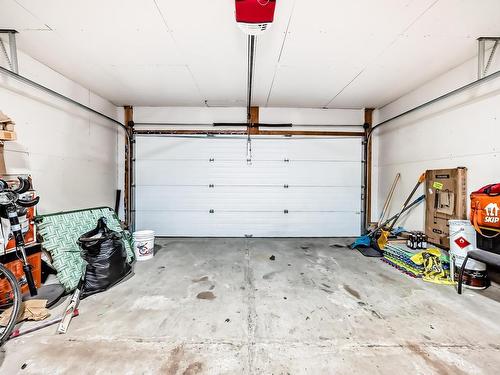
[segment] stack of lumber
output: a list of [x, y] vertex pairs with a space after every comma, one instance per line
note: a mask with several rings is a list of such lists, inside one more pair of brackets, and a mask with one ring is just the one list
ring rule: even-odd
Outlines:
[[16, 140], [15, 125], [14, 121], [2, 112], [0, 110], [0, 141], [12, 141]]

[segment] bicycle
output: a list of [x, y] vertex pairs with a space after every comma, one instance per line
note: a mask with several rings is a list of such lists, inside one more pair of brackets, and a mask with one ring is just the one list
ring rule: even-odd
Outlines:
[[0, 264], [0, 288], [1, 292], [0, 299], [0, 313], [2, 313], [11, 307], [12, 311], [9, 320], [5, 326], [0, 326], [0, 346], [2, 346], [9, 337], [15, 327], [21, 304], [21, 300], [22, 298], [20, 288], [17, 280], [13, 273], [6, 268], [3, 264]]
[[[25, 248], [24, 237], [19, 220], [19, 211], [24, 214], [26, 208], [34, 206], [39, 202], [39, 197], [32, 199], [24, 199], [19, 196], [25, 193], [32, 187], [28, 179], [19, 177], [19, 186], [15, 188], [10, 187], [8, 183], [0, 179], [0, 217], [9, 219], [10, 227], [16, 246], [15, 252], [21, 262], [27, 285], [31, 296], [37, 296], [37, 289], [33, 277], [30, 266], [27, 260]], [[11, 271], [6, 268], [3, 264], [0, 264], [0, 314], [10, 308], [12, 309], [7, 322], [2, 326], [0, 326], [0, 347], [9, 338], [16, 324], [22, 300], [21, 288], [17, 279]]]

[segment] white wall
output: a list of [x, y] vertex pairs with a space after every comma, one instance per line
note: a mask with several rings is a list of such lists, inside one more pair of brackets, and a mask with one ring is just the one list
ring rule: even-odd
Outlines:
[[[33, 183], [41, 198], [37, 211], [42, 214], [98, 206], [114, 206], [116, 189], [119, 185], [118, 168], [118, 142], [122, 142], [122, 131], [109, 121], [61, 100], [51, 97], [45, 93], [0, 74], [0, 109], [16, 122], [17, 142], [5, 142], [5, 155], [8, 173], [30, 173], [33, 178]], [[118, 110], [114, 105], [24, 54], [19, 51], [19, 73], [116, 119]]]
[[[397, 172], [401, 173], [402, 177], [392, 205], [392, 212], [396, 212], [400, 207], [421, 173], [428, 169], [452, 168], [463, 166], [468, 167], [468, 189], [469, 193], [489, 183], [500, 182], [500, 78], [471, 89], [396, 120], [389, 122], [374, 132], [374, 174], [378, 182], [374, 187], [373, 194], [377, 197], [378, 209], [373, 216], [378, 216], [388, 191]], [[477, 79], [477, 64], [475, 58], [440, 76], [394, 102], [377, 111], [375, 124], [380, 122]], [[403, 223], [407, 229], [421, 230], [424, 226], [424, 204], [409, 215]], [[500, 69], [500, 59], [497, 57], [489, 71], [494, 72]], [[422, 188], [418, 195], [423, 193]]]

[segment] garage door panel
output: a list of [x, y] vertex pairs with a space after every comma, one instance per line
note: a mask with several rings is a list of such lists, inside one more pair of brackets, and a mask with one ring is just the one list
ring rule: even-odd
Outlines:
[[207, 185], [211, 184], [222, 185], [282, 185], [337, 186], [359, 186], [361, 182], [361, 167], [359, 162], [261, 162], [255, 161], [249, 166], [246, 161], [236, 162], [226, 162], [222, 161], [208, 162], [192, 160], [178, 161], [152, 160], [137, 160], [136, 165], [136, 178], [137, 184], [144, 185]]
[[137, 202], [136, 211], [180, 211], [195, 210], [207, 212], [212, 209], [216, 211], [282, 211], [286, 210], [293, 211], [341, 211], [360, 212], [361, 206], [360, 199], [355, 200], [351, 198], [358, 188], [332, 187], [324, 188], [292, 187], [286, 189], [282, 187], [226, 186], [210, 188], [206, 186], [187, 186], [183, 187], [175, 186], [139, 186], [135, 193], [143, 198]]
[[252, 140], [252, 155], [255, 160], [281, 160], [285, 159], [296, 160], [308, 160], [319, 161], [324, 160], [347, 161], [359, 161], [362, 151], [361, 142], [357, 138], [320, 139], [308, 138], [305, 143], [303, 138], [278, 139], [260, 138], [256, 138]]
[[352, 213], [292, 213], [288, 214], [278, 213], [267, 213], [264, 221], [261, 213], [216, 213], [212, 214], [200, 212], [181, 212], [174, 215], [166, 212], [144, 212], [139, 215], [136, 224], [138, 228], [146, 228], [154, 230], [158, 236], [171, 236], [190, 237], [194, 236], [207, 237], [241, 237], [250, 235], [254, 237], [353, 237], [359, 235], [359, 224], [360, 214]]
[[228, 158], [246, 160], [247, 146], [245, 139], [231, 138], [193, 138], [189, 137], [183, 138], [179, 138], [153, 137], [150, 136], [146, 137], [137, 137], [138, 145], [136, 152], [136, 158], [142, 160], [162, 160], [166, 159], [181, 160], [191, 160], [189, 159], [208, 160], [211, 158], [228, 159]]
[[[215, 138], [174, 138], [140, 137], [140, 145], [136, 152], [136, 158], [142, 160], [163, 160], [167, 158], [171, 160], [238, 160], [245, 161], [247, 157], [247, 140], [245, 139], [219, 137]], [[252, 137], [252, 157], [253, 161], [267, 160], [281, 161], [285, 159], [294, 160], [312, 160], [359, 161], [362, 151], [361, 142], [357, 138], [321, 139], [308, 138], [306, 143], [303, 138], [284, 138], [274, 139], [270, 138]]]
[[359, 235], [361, 216], [361, 187], [362, 171], [360, 139], [274, 138], [252, 138], [252, 162], [246, 163], [247, 139], [234, 137], [194, 138], [137, 137], [135, 160], [135, 206], [136, 229], [154, 229], [160, 236], [220, 236], [293, 237], [352, 236]]

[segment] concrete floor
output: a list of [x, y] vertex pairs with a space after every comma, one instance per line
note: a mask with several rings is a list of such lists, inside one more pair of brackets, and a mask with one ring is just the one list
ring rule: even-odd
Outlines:
[[[197, 374], [498, 374], [500, 366], [500, 290], [495, 286], [484, 292], [468, 291], [459, 297], [452, 287], [434, 285], [410, 278], [376, 259], [363, 257], [357, 252], [336, 246], [349, 242], [341, 239], [163, 239], [157, 241], [161, 246], [154, 260], [136, 264], [134, 277], [107, 292], [85, 299], [80, 306], [81, 315], [73, 320], [68, 335], [55, 335], [53, 327], [7, 342], [0, 355], [0, 374], [9, 374]], [[54, 317], [59, 314], [63, 305], [54, 310]]]

